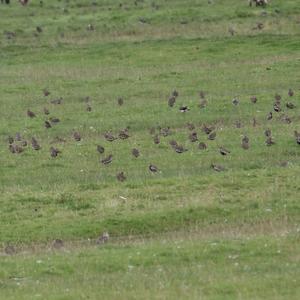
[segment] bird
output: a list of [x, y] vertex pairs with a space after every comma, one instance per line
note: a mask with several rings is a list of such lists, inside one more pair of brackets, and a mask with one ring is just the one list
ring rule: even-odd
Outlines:
[[109, 233], [107, 232], [105, 232], [101, 235], [100, 235], [96, 241], [97, 244], [103, 244], [107, 242], [108, 242], [108, 241], [110, 237]]
[[123, 171], [119, 173], [117, 173], [116, 177], [118, 181], [122, 182], [126, 180], [126, 177]]
[[216, 128], [213, 126], [209, 127], [204, 124], [202, 129], [203, 129], [204, 132], [208, 135]]
[[24, 139], [21, 143], [22, 146], [25, 147], [27, 146], [27, 141], [25, 140]]
[[73, 137], [75, 141], [81, 141], [81, 136], [79, 132], [75, 131], [73, 134]]
[[206, 99], [202, 99], [199, 104], [200, 105], [198, 105], [200, 109], [201, 107], [201, 109], [206, 107], [207, 105], [207, 100]]
[[179, 108], [180, 112], [184, 113], [190, 110], [188, 107], [189, 106], [182, 106]]
[[63, 240], [59, 239], [55, 239], [52, 243], [52, 247], [56, 249], [60, 249], [64, 247], [64, 244]]
[[104, 135], [105, 139], [110, 142], [111, 142], [117, 139], [117, 138], [112, 135], [112, 133], [108, 132], [107, 131]]
[[267, 136], [266, 142], [265, 142], [267, 146], [271, 146], [271, 145], [275, 144], [275, 143], [271, 136], [269, 136], [268, 138]]
[[273, 117], [273, 116], [272, 112], [269, 112], [267, 116], [267, 120], [271, 120]]
[[257, 121], [255, 117], [254, 119], [253, 117], [252, 122], [253, 127], [256, 127], [257, 125]]
[[64, 100], [60, 97], [61, 98], [54, 99], [50, 101], [51, 103], [57, 105], [62, 104], [62, 100]]
[[225, 148], [222, 146], [220, 148], [219, 146], [219, 151], [221, 155], [225, 156], [231, 153], [230, 152], [230, 151]]
[[31, 118], [32, 118], [36, 117], [35, 113], [28, 109], [27, 112], [27, 116]]
[[119, 134], [119, 138], [123, 140], [129, 138], [130, 137], [128, 133], [128, 129], [123, 129], [125, 130], [121, 130]]
[[197, 132], [194, 131], [189, 134], [189, 139], [191, 142], [195, 142], [198, 141]]
[[87, 104], [86, 107], [86, 111], [91, 112], [92, 110], [92, 108], [90, 104]]
[[155, 144], [159, 144], [160, 143], [160, 139], [158, 135], [155, 135], [153, 139], [153, 140]]
[[10, 152], [14, 154], [16, 153], [17, 154], [22, 153], [24, 150], [22, 147], [16, 144], [10, 144], [9, 147]]
[[298, 133], [295, 129], [294, 133], [296, 140], [296, 142], [299, 146], [300, 144], [300, 133]]
[[195, 125], [192, 123], [187, 123], [186, 125], [189, 130], [191, 131], [195, 129]]
[[278, 103], [280, 103], [281, 99], [281, 95], [280, 95], [276, 93], [274, 97], [276, 103], [280, 102]]
[[103, 154], [105, 150], [103, 146], [99, 145], [97, 145], [97, 151], [101, 154]]
[[4, 249], [5, 254], [10, 255], [12, 255], [16, 253], [16, 250], [14, 246], [12, 245], [7, 245]]
[[50, 122], [46, 120], [44, 123], [45, 127], [48, 129], [52, 127], [52, 126]]
[[150, 135], [154, 135], [155, 133], [155, 129], [156, 131], [155, 127], [151, 127], [149, 130]]
[[132, 150], [132, 155], [137, 158], [138, 157], [140, 156], [140, 153], [138, 149], [134, 148]]
[[50, 117], [49, 119], [52, 124], [56, 124], [60, 122], [60, 119], [55, 117]]
[[294, 94], [294, 91], [291, 89], [289, 89], [288, 94], [291, 98]]
[[237, 128], [241, 128], [242, 126], [241, 120], [240, 122], [239, 120], [235, 122], [236, 129]]
[[269, 128], [265, 130], [264, 133], [266, 137], [271, 137], [271, 133], [272, 134], [270, 129]]
[[205, 92], [201, 90], [200, 92], [199, 90], [199, 95], [201, 99], [205, 99]]
[[50, 113], [48, 109], [46, 108], [44, 108], [43, 111], [45, 115], [49, 115]]
[[211, 140], [215, 140], [216, 136], [216, 132], [212, 132], [208, 135], [208, 139]]
[[168, 99], [168, 103], [169, 107], [173, 107], [176, 101], [176, 97], [172, 96]]
[[57, 157], [60, 152], [61, 154], [61, 151], [56, 148], [52, 147], [50, 149], [50, 153], [51, 157], [55, 158], [56, 157]]
[[174, 148], [179, 145], [178, 144], [175, 140], [170, 140], [169, 143], [172, 148]]
[[160, 134], [165, 137], [169, 136], [170, 134], [171, 136], [171, 132], [170, 127], [166, 127], [164, 128], [160, 128]]
[[13, 144], [14, 142], [14, 138], [11, 136], [8, 137], [8, 142], [9, 144]]
[[286, 105], [286, 107], [290, 109], [294, 109], [296, 106], [291, 102], [287, 102]]
[[49, 90], [45, 88], [44, 90], [43, 88], [43, 93], [45, 97], [49, 96], [50, 94]]
[[287, 124], [290, 124], [292, 121], [290, 117], [284, 114], [285, 115], [283, 115], [280, 117], [281, 121]]
[[189, 150], [180, 145], [177, 145], [173, 147], [175, 151], [175, 152], [180, 154]]
[[153, 173], [159, 172], [158, 171], [158, 169], [155, 165], [151, 164], [149, 166], [149, 170]]
[[255, 104], [256, 102], [257, 104], [257, 97], [255, 96], [251, 96], [250, 98], [251, 102]]
[[31, 142], [32, 148], [35, 150], [40, 150], [41, 148], [37, 140], [33, 137], [32, 136]]
[[95, 29], [95, 28], [92, 24], [88, 24], [87, 29], [87, 30], [92, 31], [96, 30]]
[[232, 104], [234, 105], [238, 105], [240, 101], [239, 100], [236, 96], [234, 99], [233, 97]]
[[280, 112], [281, 110], [280, 103], [275, 102], [273, 107], [275, 112]]
[[101, 160], [102, 164], [107, 165], [111, 163], [112, 161], [113, 155], [111, 154], [109, 155], [105, 158]]
[[211, 168], [216, 171], [218, 172], [225, 171], [225, 168], [223, 166], [214, 164], [211, 164]]
[[200, 142], [198, 146], [198, 149], [203, 150], [207, 149], [207, 145], [203, 142]]
[[179, 95], [179, 94], [177, 90], [175, 90], [172, 92], [172, 97], [173, 95], [176, 99]]
[[43, 31], [42, 27], [38, 26], [37, 25], [36, 30], [38, 33], [42, 33]]
[[244, 150], [248, 150], [250, 146], [249, 143], [249, 139], [245, 134], [242, 139], [242, 147]]
[[120, 96], [117, 100], [119, 106], [122, 106], [124, 103], [124, 99], [121, 97]]

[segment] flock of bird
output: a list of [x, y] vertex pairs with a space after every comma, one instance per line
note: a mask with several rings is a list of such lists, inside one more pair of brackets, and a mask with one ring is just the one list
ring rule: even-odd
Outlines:
[[[23, 138], [20, 133], [16, 133], [14, 137], [8, 136], [8, 145], [9, 151], [13, 154], [20, 154], [27, 148], [30, 143], [33, 150], [38, 151], [42, 148], [35, 136], [29, 141]], [[166, 137], [172, 134], [171, 128], [167, 127], [163, 128], [159, 127], [152, 127], [149, 131], [154, 144], [160, 144], [161, 136]], [[110, 132], [105, 132], [104, 137], [106, 141], [113, 142], [118, 139], [123, 140], [130, 138], [129, 127], [119, 131], [118, 135], [115, 135]], [[267, 122], [273, 118], [273, 114], [282, 112], [283, 108], [282, 98], [279, 94], [275, 94], [272, 111], [268, 112], [266, 118]], [[43, 122], [46, 130], [51, 130], [52, 127], [60, 123], [60, 119], [55, 117], [51, 117], [49, 109], [44, 106], [43, 113], [47, 119]], [[101, 145], [97, 145], [96, 150], [100, 155], [100, 162], [104, 165], [108, 165], [112, 163], [113, 159], [113, 154], [109, 154], [103, 157], [106, 149]], [[213, 142], [217, 137], [217, 128], [213, 125], [203, 124], [202, 131], [207, 135], [207, 139]], [[199, 141], [195, 125], [189, 121], [186, 125], [189, 131], [188, 138], [191, 143], [195, 143]], [[178, 155], [189, 150], [173, 139], [168, 142], [170, 146]], [[178, 91], [174, 90], [168, 99], [168, 106], [173, 110], [179, 95]], [[266, 145], [271, 146], [275, 144], [271, 131], [268, 127], [264, 132]], [[199, 108], [205, 108], [208, 103], [205, 93], [202, 90], [199, 94], [200, 97]], [[58, 157], [63, 152], [52, 145], [49, 149], [50, 156], [54, 159]], [[247, 151], [250, 147], [249, 136], [243, 135], [241, 142], [241, 147]], [[80, 142], [82, 138], [81, 132], [73, 131], [72, 136], [75, 142]], [[219, 151], [222, 156], [230, 155], [231, 151], [220, 145]], [[90, 97], [85, 97], [86, 111], [91, 113], [92, 109], [90, 101]], [[124, 171], [116, 174], [116, 179], [122, 182], [126, 180], [126, 176]], [[211, 168], [218, 172], [226, 170], [223, 166], [215, 164], [211, 164]], [[49, 100], [49, 104], [58, 105], [63, 104], [63, 98]], [[140, 156], [140, 150], [134, 147], [131, 151], [132, 156], [136, 159]], [[160, 171], [158, 167], [150, 163], [148, 168], [150, 172], [155, 173]], [[297, 107], [293, 102], [287, 101], [284, 106], [289, 110]], [[290, 117], [286, 114], [281, 114], [280, 117], [285, 123], [291, 123]], [[191, 109], [187, 106], [179, 106], [179, 113], [187, 113]], [[27, 117], [31, 119], [36, 118], [36, 113], [29, 109], [27, 111]], [[203, 141], [198, 144], [198, 150], [203, 150], [207, 149], [207, 144]], [[300, 132], [294, 131], [296, 143], [300, 145]], [[52, 143], [66, 142], [65, 138], [56, 137]], [[236, 97], [232, 101], [232, 105], [237, 106], [240, 104], [240, 100]], [[121, 97], [117, 99], [117, 104], [120, 106], [124, 105], [124, 99]], [[255, 105], [258, 100], [256, 96], [251, 96], [250, 101]], [[288, 95], [291, 100], [294, 95], [293, 90], [289, 88]], [[43, 89], [43, 93], [45, 97], [49, 97], [50, 93], [47, 89]], [[236, 128], [241, 128], [240, 120], [235, 123]], [[253, 117], [253, 126], [256, 126], [256, 119]]]

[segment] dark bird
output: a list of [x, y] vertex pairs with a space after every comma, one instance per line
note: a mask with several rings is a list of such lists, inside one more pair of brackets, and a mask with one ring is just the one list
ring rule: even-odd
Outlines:
[[117, 138], [113, 136], [110, 132], [106, 132], [104, 135], [105, 139], [110, 142], [111, 142], [117, 139]]
[[48, 109], [46, 108], [44, 108], [43, 111], [45, 115], [49, 115], [50, 113]]
[[86, 111], [91, 112], [92, 110], [92, 108], [90, 104], [87, 104], [86, 107]]
[[54, 99], [50, 101], [51, 103], [57, 105], [62, 104], [63, 99], [61, 96], [60, 98]]
[[159, 172], [158, 171], [158, 169], [155, 165], [151, 164], [149, 166], [149, 170], [153, 173]]
[[129, 138], [130, 137], [128, 133], [128, 129], [123, 129], [125, 130], [121, 130], [119, 134], [119, 138], [123, 140]]
[[267, 115], [267, 120], [271, 120], [273, 117], [273, 116], [272, 112], [268, 112], [270, 113]]
[[270, 129], [266, 129], [264, 132], [265, 136], [267, 137], [271, 137], [272, 134]]
[[34, 118], [36, 116], [35, 113], [30, 110], [27, 110], [27, 116], [31, 118]]
[[60, 119], [55, 117], [50, 117], [49, 119], [52, 124], [56, 124], [60, 122]]
[[23, 152], [24, 150], [22, 147], [16, 144], [10, 144], [9, 147], [10, 152], [14, 154], [18, 154]]
[[294, 91], [291, 89], [289, 89], [288, 94], [291, 98], [294, 94]]
[[189, 139], [191, 142], [195, 142], [199, 140], [198, 139], [197, 132], [194, 131], [189, 134]]
[[126, 180], [126, 177], [124, 173], [125, 172], [121, 172], [117, 174], [116, 177], [118, 181], [122, 182]]
[[213, 132], [209, 134], [208, 137], [209, 140], [215, 140], [216, 136], [216, 132]]
[[225, 148], [221, 146], [219, 149], [220, 154], [224, 156], [230, 154], [230, 151]]
[[257, 122], [256, 118], [253, 118], [252, 123], [253, 127], [256, 127], [257, 126]]
[[237, 128], [241, 128], [242, 126], [241, 120], [240, 122], [239, 120], [235, 122], [236, 129]]
[[124, 104], [124, 99], [121, 97], [120, 97], [116, 100], [118, 101], [118, 105], [121, 106]]
[[22, 147], [26, 147], [27, 145], [27, 141], [25, 140], [24, 139], [21, 143]]
[[181, 110], [179, 111], [183, 113], [188, 111], [191, 110], [187, 107], [189, 106], [182, 106], [178, 109]]
[[31, 142], [32, 148], [35, 150], [40, 150], [41, 148], [39, 144], [35, 138], [33, 137], [32, 136]]
[[274, 103], [274, 106], [273, 107], [275, 112], [280, 112], [281, 110], [281, 108], [280, 103]]
[[174, 106], [176, 101], [176, 97], [172, 96], [168, 99], [168, 103], [169, 107], [173, 107]]
[[132, 150], [132, 155], [137, 158], [138, 156], [139, 158], [140, 153], [138, 149], [134, 148]]
[[105, 158], [101, 160], [102, 164], [107, 165], [111, 163], [112, 161], [113, 155], [111, 154]]
[[257, 97], [255, 96], [251, 96], [250, 98], [251, 102], [255, 104], [256, 102], [257, 104]]
[[36, 30], [38, 33], [42, 33], [43, 31], [43, 30], [39, 25], [38, 27], [37, 25]]
[[170, 140], [169, 143], [172, 148], [174, 148], [179, 145], [178, 144], [175, 140]]
[[198, 149], [203, 150], [207, 149], [207, 145], [203, 142], [200, 142], [198, 146]]
[[75, 131], [73, 134], [73, 137], [75, 141], [81, 141], [81, 136], [79, 132]]
[[51, 157], [55, 158], [56, 157], [57, 157], [60, 152], [61, 154], [61, 151], [56, 148], [52, 147], [50, 149], [50, 153]]
[[204, 125], [202, 129], [203, 129], [203, 130], [207, 135], [211, 133], [215, 128], [214, 126], [209, 127], [205, 125]]
[[300, 144], [300, 133], [299, 133], [296, 131], [294, 131], [294, 133], [296, 140], [296, 142], [299, 146]]
[[175, 90], [172, 92], [172, 97], [173, 95], [176, 99], [179, 95], [179, 94], [177, 90]]
[[232, 104], [234, 105], [238, 105], [240, 101], [239, 100], [239, 99], [235, 97], [234, 99], [233, 97]]
[[51, 123], [50, 122], [46, 120], [44, 123], [46, 129], [47, 128], [48, 129], [52, 127]]
[[214, 164], [211, 164], [211, 168], [216, 171], [218, 172], [225, 171], [225, 168], [223, 166]]
[[8, 142], [9, 144], [13, 144], [14, 142], [14, 138], [11, 136], [8, 137]]
[[290, 109], [294, 109], [295, 107], [295, 105], [293, 103], [289, 102], [287, 102], [286, 105], [286, 107]]
[[204, 91], [200, 91], [199, 94], [199, 95], [201, 99], [205, 99], [205, 92]]
[[105, 150], [103, 146], [99, 145], [97, 145], [97, 151], [101, 154], [103, 154]]
[[267, 146], [271, 146], [271, 145], [275, 144], [275, 143], [271, 136], [269, 136], [268, 138], [267, 136], [266, 142], [265, 142]]
[[248, 150], [250, 146], [249, 143], [249, 138], [246, 136], [245, 135], [242, 139], [242, 147], [244, 150]]
[[158, 135], [155, 135], [153, 139], [153, 140], [155, 144], [159, 144], [160, 143], [160, 139]]
[[195, 125], [192, 123], [187, 123], [186, 125], [189, 130], [191, 131], [195, 129]]
[[44, 90], [43, 88], [43, 92], [44, 96], [49, 96], [50, 94], [49, 90], [45, 88]]

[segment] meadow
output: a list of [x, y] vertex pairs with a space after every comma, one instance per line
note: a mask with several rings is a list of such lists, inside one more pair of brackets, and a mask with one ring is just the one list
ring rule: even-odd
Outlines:
[[[9, 5], [0, 4], [0, 289], [0, 299], [282, 299], [299, 299], [300, 295], [300, 177], [300, 145], [296, 142], [294, 131], [300, 132], [300, 7], [297, 0], [272, 0], [266, 8], [250, 7], [244, 0], [122, 0], [32, 1], [25, 7], [14, 1]], [[10, 153], [8, 138], [18, 134], [29, 143], [21, 153]], [[109, 131], [115, 136], [128, 127], [129, 138], [107, 141], [104, 136]], [[174, 140], [188, 150], [178, 154], [169, 143]], [[215, 140], [209, 140], [203, 126], [214, 127]], [[266, 145], [265, 129], [270, 129], [274, 145]], [[61, 121], [46, 129], [44, 122], [56, 117]], [[97, 241], [105, 231], [109, 233], [109, 240], [99, 245]], [[178, 92], [174, 106], [170, 107], [167, 102], [174, 91]], [[241, 145], [243, 136], [249, 137], [249, 149], [245, 150]], [[35, 151], [30, 144], [33, 136], [42, 148]], [[50, 157], [50, 146], [61, 150], [57, 157]], [[280, 99], [280, 112], [274, 111], [275, 96]], [[100, 162], [110, 154], [114, 156], [107, 166]], [[220, 155], [219, 147], [224, 147], [231, 152], [226, 155]], [[122, 171], [127, 179], [120, 181], [115, 176]], [[131, 153], [133, 148], [139, 149], [140, 156], [136, 158]], [[97, 153], [97, 144], [106, 148], [103, 154]], [[189, 137], [195, 131], [199, 140], [192, 142]], [[158, 173], [148, 170], [151, 164], [158, 168]], [[164, 128], [170, 127], [170, 134], [164, 137]], [[80, 141], [74, 140], [74, 132], [80, 133]], [[207, 149], [199, 149], [199, 142], [207, 144]], [[57, 239], [64, 244], [60, 247], [54, 247]], [[220, 173], [213, 169], [212, 164], [221, 167]], [[183, 106], [188, 106], [188, 112], [179, 112]], [[27, 115], [28, 109], [36, 115], [32, 118]], [[287, 102], [294, 104], [295, 108], [288, 109]], [[161, 143], [153, 143], [156, 134]], [[123, 99], [123, 105], [118, 104], [119, 97]], [[257, 99], [256, 103], [250, 100], [254, 95]], [[232, 99], [239, 99], [235, 106]], [[267, 118], [272, 111], [272, 120]]]

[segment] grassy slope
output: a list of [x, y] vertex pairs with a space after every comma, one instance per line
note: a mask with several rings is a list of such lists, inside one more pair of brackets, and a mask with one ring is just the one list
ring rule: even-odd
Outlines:
[[[300, 12], [296, 1], [273, 1], [264, 16], [261, 9], [248, 8], [243, 1], [217, 1], [211, 6], [205, 1], [157, 1], [158, 9], [151, 5], [152, 1], [123, 1], [122, 7], [111, 1], [98, 1], [98, 5], [92, 6], [89, 1], [52, 2], [40, 7], [36, 2], [24, 9], [16, 4], [0, 7], [0, 29], [17, 32], [14, 40], [0, 39], [0, 188], [1, 192], [0, 227], [0, 243], [11, 243], [24, 247], [62, 238], [65, 242], [97, 237], [105, 229], [112, 235], [113, 245], [102, 249], [69, 247], [70, 253], [32, 253], [10, 257], [1, 257], [0, 287], [8, 298], [27, 298], [35, 291], [45, 297], [56, 287], [54, 299], [66, 289], [60, 278], [67, 280], [73, 295], [88, 294], [95, 299], [100, 277], [106, 282], [105, 297], [117, 297], [118, 287], [124, 298], [132, 298], [135, 290], [125, 288], [144, 274], [153, 280], [149, 283], [144, 277], [137, 287], [137, 298], [149, 298], [160, 284], [161, 297], [173, 298], [172, 289], [177, 285], [176, 295], [209, 298], [286, 298], [281, 283], [289, 284], [286, 292], [290, 299], [298, 295], [295, 282], [298, 260], [297, 225], [299, 221], [299, 149], [293, 138], [293, 130], [299, 129], [299, 108], [286, 112], [292, 119], [291, 125], [283, 124], [277, 114], [271, 122], [266, 122], [266, 114], [271, 110], [275, 93], [280, 93], [287, 102], [287, 88], [295, 89], [294, 104], [299, 104], [300, 29], [299, 24]], [[269, 257], [266, 266], [253, 275], [222, 261], [230, 249], [246, 254], [242, 263], [256, 269], [269, 253], [264, 247], [266, 241], [273, 245], [284, 245], [285, 250]], [[18, 156], [8, 153], [6, 137], [20, 131], [27, 139], [36, 135], [42, 146], [40, 153], [29, 149]], [[217, 141], [208, 142], [208, 151], [201, 152], [188, 139], [187, 121], [196, 124], [200, 141], [207, 141], [200, 125], [207, 123], [217, 125]], [[171, 126], [173, 134], [154, 146], [147, 129], [156, 125]], [[109, 129], [115, 133], [130, 125], [130, 140], [106, 143], [102, 134]], [[49, 130], [44, 129], [42, 109], [47, 106], [52, 114], [62, 120], [60, 124]], [[114, 153], [113, 165], [103, 167], [95, 150], [98, 143], [104, 145], [107, 153]], [[54, 161], [49, 155], [50, 142], [57, 136], [65, 137], [68, 142], [57, 145], [64, 153]], [[146, 239], [142, 244], [119, 244], [118, 240], [133, 235], [154, 238], [154, 245]], [[169, 139], [176, 139], [190, 149], [179, 156], [168, 145]], [[62, 96], [65, 103], [56, 107], [41, 94], [44, 87], [51, 89], [51, 99]], [[263, 132], [267, 127], [272, 129], [276, 145], [265, 147]], [[180, 93], [175, 109], [167, 106], [168, 95], [175, 87]], [[32, 276], [35, 263], [41, 257], [54, 262]], [[184, 229], [198, 234], [182, 234], [174, 240], [158, 238], [163, 233], [170, 234]], [[199, 89], [207, 92], [208, 107], [199, 111]], [[217, 236], [217, 231], [245, 231], [237, 241], [231, 236]], [[88, 278], [87, 289], [72, 286], [72, 281], [81, 282], [83, 267]], [[242, 134], [250, 136], [251, 147], [246, 153], [240, 146]], [[228, 171], [215, 174], [209, 167], [211, 162], [223, 164]], [[201, 254], [215, 239], [221, 245], [215, 253]], [[129, 275], [127, 268], [136, 252], [143, 254]], [[83, 134], [83, 142], [77, 143], [70, 137], [74, 128]], [[225, 158], [218, 153], [218, 145], [224, 145], [233, 152]], [[161, 173], [152, 176], [147, 169], [150, 162], [161, 168]], [[122, 185], [116, 181], [115, 174], [124, 170], [128, 178]], [[84, 96], [91, 96], [92, 113], [85, 112]], [[166, 254], [163, 260], [153, 261], [149, 257], [156, 251]], [[141, 158], [133, 159], [129, 153], [134, 146], [141, 150]], [[179, 114], [177, 106], [187, 104], [192, 110], [186, 114]], [[25, 117], [28, 107], [38, 114], [34, 120]], [[37, 24], [45, 29], [38, 38], [33, 35]], [[237, 94], [242, 103], [235, 108], [230, 101]], [[173, 249], [178, 240], [182, 241], [183, 253]], [[254, 94], [259, 98], [257, 105], [250, 104], [249, 97]], [[258, 21], [265, 23], [262, 31], [252, 29]], [[118, 107], [116, 100], [121, 95], [125, 100], [124, 106]], [[233, 124], [240, 118], [244, 126], [238, 130]], [[91, 33], [85, 29], [90, 22], [97, 29]], [[287, 169], [279, 166], [281, 161], [290, 161]], [[33, 281], [41, 277], [42, 287], [36, 286]], [[229, 27], [237, 31], [233, 38], [228, 32]], [[257, 118], [258, 126], [252, 127], [252, 117]], [[258, 229], [257, 235], [248, 233], [251, 228]], [[198, 263], [204, 264], [204, 272], [196, 267]], [[17, 283], [20, 291], [11, 290]], [[212, 230], [208, 237], [200, 234]], [[15, 276], [27, 279], [16, 281]], [[227, 278], [228, 267], [232, 276]], [[147, 23], [138, 22], [142, 17]], [[259, 283], [260, 289], [252, 288]], [[54, 279], [54, 286], [48, 282]]]

